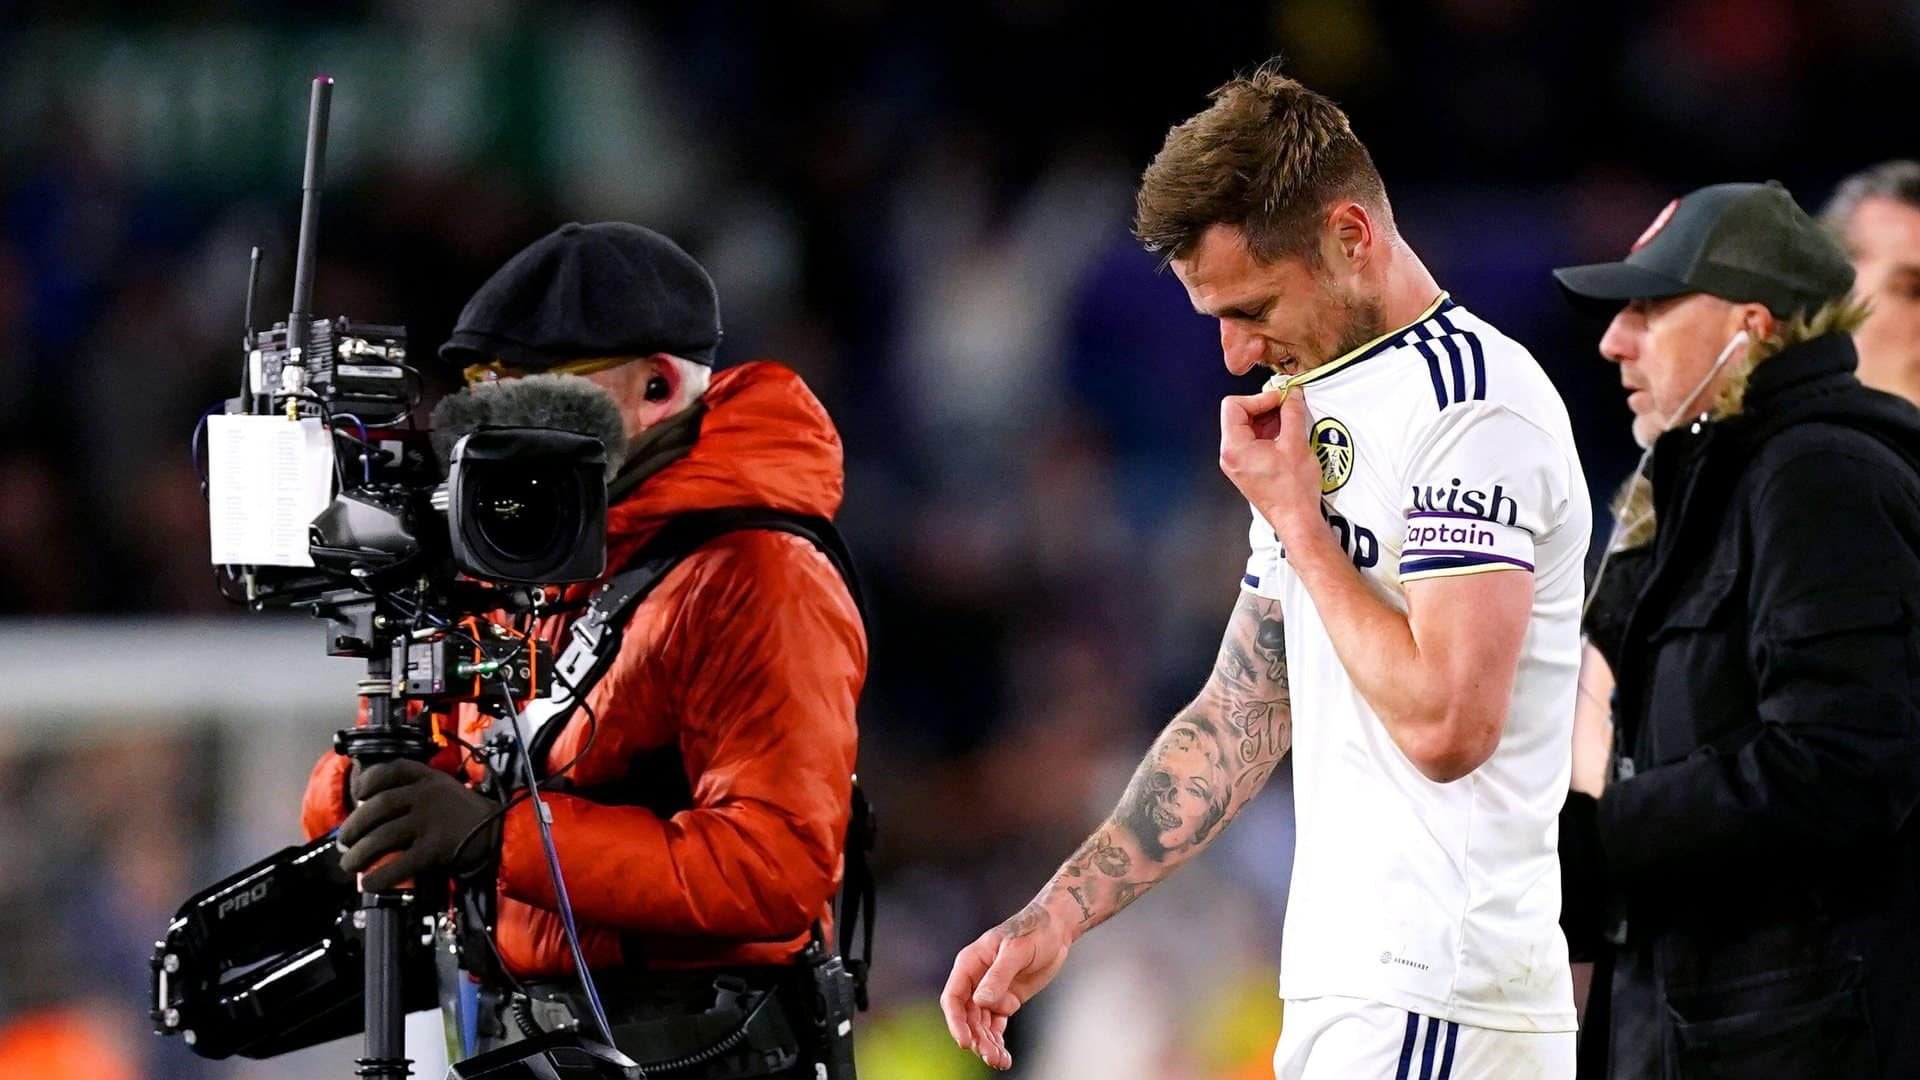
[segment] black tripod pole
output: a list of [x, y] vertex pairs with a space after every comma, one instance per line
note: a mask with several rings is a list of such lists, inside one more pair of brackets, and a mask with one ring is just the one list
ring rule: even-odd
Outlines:
[[365, 918], [365, 1054], [357, 1063], [357, 1075], [370, 1080], [402, 1080], [410, 1074], [410, 1060], [405, 1055], [401, 977], [399, 969], [404, 896], [391, 893], [366, 893], [362, 899], [362, 913]]
[[[401, 963], [409, 895], [403, 890], [363, 894], [359, 917], [363, 929], [365, 1033], [365, 1055], [357, 1061], [356, 1075], [367, 1080], [404, 1080], [412, 1071], [404, 1047], [404, 1002]], [[408, 719], [402, 699], [394, 697], [392, 651], [377, 646], [367, 661], [367, 676], [358, 689], [367, 706], [366, 724], [336, 733], [335, 746], [362, 768], [403, 757], [426, 760], [432, 746], [426, 733]]]

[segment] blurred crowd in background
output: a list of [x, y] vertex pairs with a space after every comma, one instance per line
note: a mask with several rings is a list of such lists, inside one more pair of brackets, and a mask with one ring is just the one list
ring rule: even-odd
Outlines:
[[[1907, 0], [1425, 0], [1299, 0], [1207, 5], [1117, 5], [1075, 0], [598, 5], [489, 0], [278, 4], [232, 0], [122, 4], [18, 1], [0, 7], [0, 605], [10, 617], [184, 615], [247, 619], [217, 597], [188, 432], [237, 382], [249, 246], [264, 249], [257, 320], [285, 317], [309, 76], [337, 78], [314, 311], [409, 326], [417, 358], [432, 354], [472, 289], [522, 245], [568, 220], [635, 220], [674, 235], [714, 272], [727, 325], [721, 363], [773, 356], [802, 371], [843, 429], [850, 478], [843, 521], [874, 600], [873, 674], [863, 706], [862, 778], [882, 811], [880, 957], [861, 1066], [880, 1080], [946, 1080], [985, 1072], [947, 1041], [933, 1000], [956, 948], [1014, 910], [1110, 806], [1152, 733], [1201, 683], [1236, 592], [1248, 516], [1214, 466], [1216, 399], [1240, 386], [1221, 369], [1215, 329], [1127, 235], [1133, 182], [1168, 127], [1204, 105], [1206, 91], [1273, 54], [1347, 109], [1385, 176], [1401, 229], [1454, 297], [1532, 348], [1567, 398], [1598, 507], [1633, 463], [1618, 378], [1549, 281], [1548, 267], [1617, 257], [1669, 198], [1706, 181], [1778, 178], [1814, 208], [1841, 175], [1916, 146], [1920, 5]], [[146, 951], [181, 898], [238, 865], [210, 790], [249, 765], [247, 747], [191, 724], [50, 744], [0, 726], [0, 1060], [60, 1041], [50, 1018], [74, 1017], [111, 1037], [73, 1039], [84, 1077], [233, 1077], [145, 1034]], [[1085, 944], [1065, 981], [1015, 1023], [1011, 1041], [1023, 1077], [1261, 1077], [1280, 1018], [1272, 981], [1290, 852], [1285, 774], [1215, 854]], [[249, 807], [295, 840], [299, 776], [279, 803]]]

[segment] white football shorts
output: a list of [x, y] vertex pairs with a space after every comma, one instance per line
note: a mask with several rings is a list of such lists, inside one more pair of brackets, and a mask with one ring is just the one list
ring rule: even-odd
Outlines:
[[1392, 1006], [1355, 998], [1327, 996], [1285, 1001], [1281, 1035], [1274, 1059], [1276, 1080], [1569, 1080], [1575, 1075], [1576, 1037], [1575, 1032], [1519, 1032], [1473, 1027], [1428, 1017]]

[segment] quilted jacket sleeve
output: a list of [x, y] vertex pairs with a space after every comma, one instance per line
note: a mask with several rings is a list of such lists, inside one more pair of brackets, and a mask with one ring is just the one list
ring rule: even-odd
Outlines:
[[350, 811], [348, 784], [351, 762], [343, 756], [328, 750], [316, 763], [311, 772], [303, 799], [301, 815], [302, 828], [308, 840], [313, 840], [334, 830], [345, 820]]
[[[848, 815], [856, 743], [855, 706], [865, 673], [866, 643], [858, 612], [833, 566], [806, 541], [781, 533], [745, 532], [723, 538], [686, 560], [660, 588], [665, 593], [684, 574], [672, 631], [657, 647], [657, 674], [677, 689], [681, 755], [691, 780], [694, 807], [664, 819], [644, 807], [602, 805], [561, 794], [548, 797], [555, 843], [578, 918], [635, 933], [709, 936], [748, 941], [779, 941], [797, 936], [822, 915], [836, 885]], [[504, 895], [550, 910], [557, 906], [531, 805], [522, 804], [507, 814], [499, 879]], [[615, 664], [635, 663], [649, 644], [628, 637]]]

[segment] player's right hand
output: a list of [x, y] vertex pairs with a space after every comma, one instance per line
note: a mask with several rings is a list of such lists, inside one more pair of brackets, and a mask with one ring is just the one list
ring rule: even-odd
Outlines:
[[980, 1056], [990, 1067], [1005, 1070], [1013, 1064], [1003, 1038], [1009, 1017], [1053, 979], [1064, 963], [1072, 941], [1064, 925], [1036, 901], [999, 926], [986, 932], [958, 954], [940, 1001], [950, 1034], [959, 1046]]

